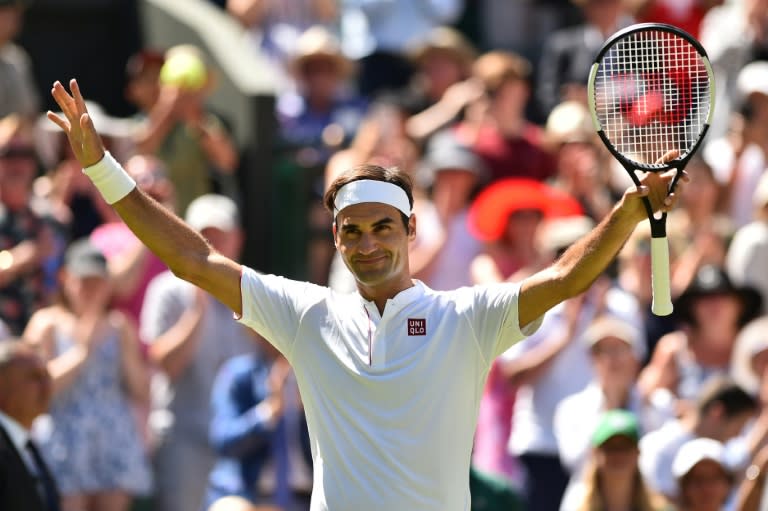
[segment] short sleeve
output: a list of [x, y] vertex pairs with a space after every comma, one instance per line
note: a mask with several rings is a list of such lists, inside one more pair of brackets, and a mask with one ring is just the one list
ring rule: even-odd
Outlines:
[[261, 274], [244, 266], [241, 280], [242, 314], [237, 320], [256, 331], [289, 359], [304, 313], [313, 305], [327, 298], [329, 292], [327, 288], [304, 282], [295, 281], [278, 276]]
[[477, 340], [483, 353], [490, 362], [514, 344], [535, 332], [541, 324], [543, 316], [521, 329], [518, 317], [518, 303], [520, 284], [513, 284], [505, 283], [486, 286], [477, 286], [465, 289], [472, 293], [470, 309], [474, 329], [477, 334]]

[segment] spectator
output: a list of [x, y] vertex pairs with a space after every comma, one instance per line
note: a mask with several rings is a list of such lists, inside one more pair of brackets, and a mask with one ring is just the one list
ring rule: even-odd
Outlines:
[[546, 118], [555, 106], [566, 100], [575, 100], [586, 104], [587, 97], [586, 84], [591, 64], [606, 39], [616, 31], [631, 24], [633, 20], [624, 5], [624, 0], [572, 0], [582, 11], [584, 22], [576, 26], [559, 29], [551, 32], [545, 41], [539, 63], [536, 100], [542, 115]]
[[217, 375], [211, 400], [212, 418], [210, 440], [218, 455], [218, 459], [211, 473], [206, 499], [209, 504], [222, 497], [229, 495], [241, 496], [254, 504], [272, 504], [286, 510], [309, 511], [311, 479], [307, 466], [312, 464], [303, 412], [300, 407], [297, 388], [287, 361], [267, 341], [260, 341], [261, 353], [252, 353], [235, 357], [224, 364]]
[[762, 383], [765, 377], [768, 366], [768, 315], [764, 315], [749, 322], [740, 332], [736, 340], [732, 361], [731, 373], [734, 379], [746, 390], [754, 395], [759, 395]]
[[27, 2], [26, 0], [0, 0], [0, 75], [3, 79], [0, 83], [0, 118], [16, 113], [26, 121], [33, 121], [40, 111], [40, 99], [37, 93], [38, 89], [33, 77], [30, 58], [24, 49], [13, 42], [23, 26], [23, 17]]
[[[758, 403], [755, 398], [728, 378], [713, 378], [701, 389], [694, 407], [677, 420], [669, 421], [661, 428], [646, 434], [640, 441], [640, 469], [650, 487], [671, 499], [678, 497], [678, 483], [673, 468], [673, 462], [682, 445], [691, 440], [698, 438], [712, 439], [724, 443], [737, 437], [758, 409]], [[747, 453], [735, 444], [730, 445], [735, 458], [743, 457]], [[746, 460], [740, 459], [739, 464]]]
[[597, 417], [595, 427], [589, 439], [592, 449], [590, 458], [583, 474], [575, 485], [571, 498], [563, 500], [559, 511], [597, 511], [615, 509], [630, 509], [640, 511], [661, 511], [669, 508], [662, 497], [648, 489], [638, 468], [640, 429], [637, 417], [631, 412], [619, 409], [604, 411]]
[[726, 456], [726, 450], [722, 443], [708, 438], [698, 438], [689, 441], [681, 446], [672, 463], [672, 472], [677, 480], [678, 488], [677, 510], [682, 511], [720, 511], [724, 509], [734, 486], [734, 476], [727, 463]]
[[768, 313], [768, 172], [764, 172], [754, 192], [752, 202], [755, 208], [755, 212], [753, 221], [737, 230], [727, 250], [726, 261], [726, 267], [729, 276], [736, 285], [752, 285], [760, 292], [763, 304], [762, 311]]
[[434, 27], [449, 25], [458, 19], [464, 7], [464, 0], [347, 0], [342, 3], [340, 14], [342, 44], [346, 56], [360, 63], [359, 91], [363, 96], [374, 98], [381, 92], [400, 90], [407, 86], [413, 74], [413, 69], [407, 57], [408, 50], [422, 42]]
[[[155, 503], [157, 511], [198, 510], [202, 505], [209, 474], [215, 462], [215, 453], [208, 441], [210, 418], [209, 404], [214, 379], [221, 365], [233, 356], [249, 352], [254, 349], [252, 336], [247, 329], [232, 321], [231, 312], [226, 306], [168, 271], [155, 277], [147, 288], [141, 316], [141, 337], [149, 345], [148, 356], [161, 370], [153, 383], [154, 410], [149, 418], [158, 442], [154, 455], [155, 475]], [[220, 253], [235, 258], [239, 255], [242, 239], [237, 208], [232, 200], [220, 195], [204, 195], [192, 202], [185, 215], [186, 222], [205, 236]]]
[[131, 408], [131, 401], [146, 402], [149, 394], [148, 373], [141, 356], [135, 328], [125, 316], [109, 307], [111, 289], [106, 259], [102, 253], [83, 238], [68, 246], [61, 275], [61, 303], [38, 310], [32, 317], [23, 335], [42, 349], [52, 378], [54, 396], [50, 412], [52, 427], [42, 440], [42, 450], [57, 477], [62, 495], [62, 508], [89, 511], [128, 511], [132, 496], [146, 494], [150, 488], [150, 471], [143, 442]]
[[555, 156], [555, 172], [551, 180], [552, 186], [578, 200], [586, 215], [597, 221], [601, 220], [610, 210], [611, 205], [615, 199], [611, 181], [611, 161], [610, 156], [601, 143], [597, 140], [588, 109], [583, 103], [570, 99], [559, 104], [549, 114], [545, 127], [545, 145]]
[[712, 168], [700, 157], [696, 156], [687, 164], [686, 171], [691, 176], [693, 186], [685, 189], [681, 196], [681, 208], [668, 216], [667, 223], [668, 237], [675, 246], [671, 280], [672, 296], [676, 297], [686, 289], [694, 278], [700, 267], [707, 265], [723, 266], [728, 243], [734, 230], [732, 220], [718, 209], [721, 202], [723, 188], [714, 176]]
[[293, 153], [298, 164], [311, 170], [325, 165], [333, 151], [347, 144], [357, 129], [367, 107], [366, 101], [348, 91], [345, 87], [354, 70], [353, 63], [343, 55], [336, 39], [328, 30], [320, 26], [313, 26], [299, 37], [289, 65], [297, 84], [297, 90], [280, 94], [277, 105], [281, 144]]
[[727, 114], [714, 116], [709, 132], [710, 143], [726, 135], [731, 124], [732, 114], [738, 112], [741, 93], [737, 78], [744, 67], [752, 61], [761, 60], [768, 60], [768, 0], [737, 0], [726, 2], [709, 10], [702, 20], [700, 28], [700, 41], [707, 50], [712, 66], [717, 86], [715, 101], [718, 111]]
[[612, 286], [607, 276], [603, 275], [593, 285], [589, 292], [567, 301], [548, 314], [539, 330], [535, 334], [512, 347], [498, 359], [502, 375], [518, 387], [513, 414], [512, 427], [508, 450], [522, 462], [526, 472], [526, 495], [528, 509], [545, 511], [558, 509], [570, 475], [559, 459], [558, 445], [553, 425], [556, 407], [566, 397], [584, 389], [593, 376], [586, 344], [581, 340], [583, 333], [594, 317], [604, 314], [611, 314], [631, 322], [637, 317], [634, 302], [627, 294]]
[[274, 65], [278, 73], [285, 73], [287, 78], [288, 62], [291, 58], [301, 36], [310, 27], [319, 25], [329, 29], [336, 25], [339, 7], [337, 0], [225, 0], [227, 11], [239, 21], [249, 32], [256, 50], [265, 53]]
[[471, 263], [470, 272], [474, 284], [482, 284], [494, 282], [512, 281], [533, 274], [551, 261], [552, 254], [544, 252], [537, 240], [539, 229], [545, 217], [567, 216], [580, 213], [580, 205], [567, 195], [556, 192], [540, 182], [529, 179], [508, 178], [496, 182], [484, 188], [474, 200], [470, 208], [468, 218], [470, 232], [477, 238], [485, 242], [483, 249]]
[[635, 415], [641, 435], [656, 429], [674, 416], [671, 406], [663, 407], [643, 399], [637, 387], [636, 377], [645, 355], [646, 346], [640, 330], [630, 323], [614, 317], [603, 316], [595, 319], [583, 335], [583, 340], [589, 348], [594, 377], [585, 389], [564, 399], [557, 407], [554, 420], [555, 430], [561, 461], [573, 473], [578, 474], [583, 467], [589, 450], [589, 439], [596, 426], [596, 418], [604, 411], [616, 409], [627, 410]]
[[215, 184], [229, 193], [229, 180], [239, 166], [239, 155], [234, 142], [223, 122], [205, 106], [205, 101], [215, 84], [214, 78], [199, 49], [189, 45], [179, 45], [167, 50], [163, 67], [160, 73], [160, 94], [136, 136], [137, 152], [156, 155], [164, 162], [168, 170], [168, 176], [176, 190], [178, 211], [185, 211], [190, 202], [197, 197], [214, 191]]
[[34, 419], [47, 411], [51, 397], [51, 379], [44, 362], [26, 343], [14, 338], [4, 338], [0, 343], [0, 508], [7, 510], [23, 510], [60, 511], [60, 499], [54, 476], [42, 457], [30, 434]]
[[737, 82], [740, 95], [744, 101], [743, 111], [736, 117], [731, 130], [726, 136], [711, 139], [705, 148], [703, 156], [712, 168], [716, 178], [723, 188], [721, 210], [730, 216], [736, 227], [741, 227], [752, 220], [754, 212], [752, 198], [760, 178], [768, 164], [768, 130], [765, 126], [768, 122], [768, 60], [748, 64], [739, 73]]
[[422, 201], [419, 219], [426, 235], [416, 239], [409, 249], [412, 275], [436, 290], [448, 290], [472, 284], [469, 268], [472, 261], [482, 248], [479, 241], [469, 232], [467, 218], [470, 202], [477, 192], [487, 180], [487, 172], [481, 160], [467, 147], [459, 142], [452, 131], [443, 131], [433, 137], [427, 145], [426, 154], [416, 174], [416, 179], [424, 190], [428, 190], [428, 196]]
[[712, 376], [726, 374], [729, 370], [734, 343], [740, 329], [760, 312], [761, 302], [759, 292], [748, 286], [738, 287], [733, 285], [721, 267], [709, 265], [700, 268], [691, 284], [675, 301], [675, 312], [681, 323], [681, 328], [660, 338], [649, 364], [640, 374], [639, 384], [645, 397], [649, 398], [659, 389], [665, 389], [681, 401], [680, 406], [684, 407], [698, 395], [702, 386]]
[[467, 39], [458, 31], [449, 27], [437, 27], [430, 32], [427, 39], [412, 50], [410, 56], [415, 67], [415, 71], [409, 91], [411, 106], [415, 114], [407, 121], [407, 133], [416, 140], [425, 141], [435, 133], [460, 120], [466, 107], [482, 96], [483, 92], [482, 85], [475, 80], [469, 80], [475, 56], [475, 50]]
[[37, 172], [37, 154], [33, 145], [31, 133], [18, 117], [8, 117], [1, 122], [0, 135], [0, 318], [9, 328], [13, 335], [20, 335], [33, 312], [43, 305], [47, 297], [44, 279], [43, 262], [53, 249], [53, 232], [38, 209], [33, 204], [32, 184]]
[[137, 117], [143, 119], [147, 116], [159, 98], [160, 94], [160, 73], [165, 61], [164, 53], [150, 49], [145, 49], [132, 55], [127, 61], [125, 72], [126, 78], [125, 97], [137, 110]]
[[526, 119], [525, 113], [530, 97], [530, 82], [531, 64], [519, 55], [502, 51], [493, 51], [479, 56], [473, 67], [473, 77], [482, 84], [486, 95], [480, 107], [482, 113], [474, 113], [456, 127], [460, 140], [470, 146], [483, 160], [490, 172], [490, 183], [506, 177], [518, 177], [544, 181], [554, 173], [554, 162], [551, 157], [543, 148], [543, 130]]

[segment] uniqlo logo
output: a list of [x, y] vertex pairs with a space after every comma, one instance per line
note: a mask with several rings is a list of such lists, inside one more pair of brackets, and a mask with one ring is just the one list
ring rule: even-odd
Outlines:
[[426, 335], [426, 319], [420, 319], [408, 318], [407, 329], [408, 327], [408, 335], [413, 336]]

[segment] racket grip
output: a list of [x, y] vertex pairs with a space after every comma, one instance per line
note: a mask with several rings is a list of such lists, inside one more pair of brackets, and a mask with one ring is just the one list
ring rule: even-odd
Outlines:
[[673, 309], [671, 298], [670, 275], [669, 250], [667, 236], [662, 237], [651, 237], [651, 244], [652, 286], [652, 312], [658, 316], [666, 316], [672, 313]]

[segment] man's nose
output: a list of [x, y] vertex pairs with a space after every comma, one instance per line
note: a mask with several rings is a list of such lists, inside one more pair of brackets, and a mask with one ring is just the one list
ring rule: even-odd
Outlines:
[[374, 236], [370, 233], [362, 233], [358, 247], [359, 252], [364, 253], [370, 253], [376, 250], [377, 244]]

